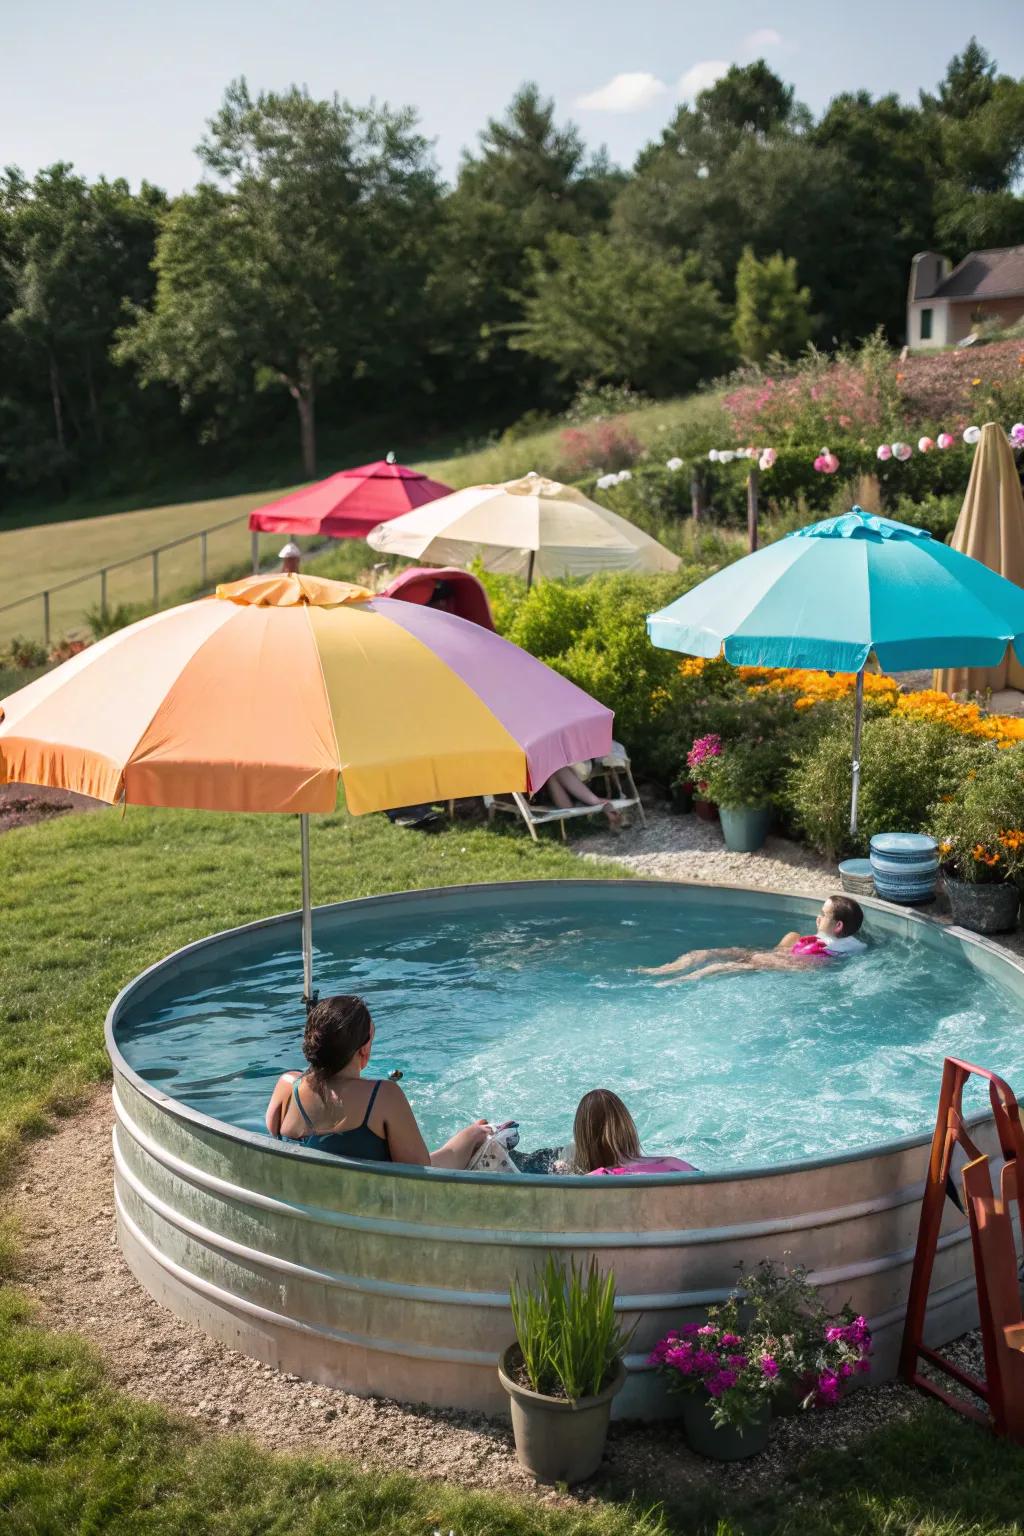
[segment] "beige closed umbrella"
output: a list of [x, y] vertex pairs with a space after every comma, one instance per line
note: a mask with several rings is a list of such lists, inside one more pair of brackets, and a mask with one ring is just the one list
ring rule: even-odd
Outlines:
[[535, 577], [586, 576], [604, 571], [675, 572], [681, 558], [630, 522], [571, 487], [532, 472], [518, 480], [464, 488], [379, 525], [368, 534], [368, 542], [377, 551], [443, 565], [465, 563], [478, 557], [489, 571], [524, 575], [529, 583]]
[[[978, 443], [965, 498], [950, 541], [951, 547], [973, 558], [1018, 585], [1024, 588], [1024, 500], [1013, 452], [1003, 430], [994, 423], [986, 423]], [[1024, 690], [1024, 668], [1010, 645], [1003, 660], [995, 668], [945, 668], [934, 673], [934, 687], [947, 693], [996, 691], [1006, 689]]]

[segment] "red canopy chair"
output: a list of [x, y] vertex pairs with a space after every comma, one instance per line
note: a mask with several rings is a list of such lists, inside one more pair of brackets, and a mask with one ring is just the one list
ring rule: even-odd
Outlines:
[[495, 630], [486, 590], [476, 576], [460, 568], [410, 568], [399, 574], [380, 595], [385, 597], [427, 605], [441, 583], [446, 610], [468, 621], [490, 630]]

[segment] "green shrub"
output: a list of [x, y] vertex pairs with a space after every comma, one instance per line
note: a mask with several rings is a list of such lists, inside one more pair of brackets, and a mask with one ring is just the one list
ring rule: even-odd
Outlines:
[[615, 712], [615, 735], [628, 749], [636, 767], [666, 782], [674, 769], [675, 732], [669, 707], [678, 675], [679, 656], [652, 646], [646, 633], [646, 617], [709, 575], [710, 567], [690, 564], [672, 575], [647, 576], [619, 575], [596, 576], [582, 582], [540, 582], [528, 592], [522, 583], [490, 576], [485, 578], [497, 627], [510, 640], [544, 661]]
[[963, 489], [943, 494], [931, 494], [920, 497], [904, 494], [897, 496], [887, 507], [887, 515], [899, 521], [928, 530], [935, 539], [947, 540], [953, 531], [963, 503]]
[[29, 637], [14, 636], [0, 652], [0, 666], [20, 671], [45, 666], [48, 660], [48, 651], [46, 645]]
[[858, 836], [849, 835], [853, 725], [853, 706], [846, 702], [821, 711], [818, 733], [786, 778], [786, 795], [794, 824], [814, 847], [831, 858], [843, 852], [867, 852], [871, 836], [882, 831], [918, 831], [929, 827], [934, 804], [956, 789], [981, 747], [943, 723], [898, 713], [886, 713], [866, 718], [862, 738]]
[[634, 1331], [620, 1328], [615, 1311], [615, 1278], [611, 1272], [602, 1277], [593, 1258], [585, 1270], [572, 1261], [569, 1269], [551, 1254], [533, 1285], [522, 1285], [516, 1278], [510, 1286], [510, 1303], [519, 1347], [531, 1389], [549, 1396], [563, 1395], [573, 1401], [598, 1394], [607, 1385]]
[[989, 883], [1010, 878], [1024, 881], [1024, 744], [1001, 750], [990, 744], [975, 753], [966, 775], [952, 792], [940, 797], [931, 818], [930, 829], [939, 840], [942, 852], [960, 880]]
[[120, 630], [143, 616], [146, 610], [143, 604], [120, 604], [113, 607], [96, 605], [87, 610], [84, 618], [94, 641], [102, 639]]

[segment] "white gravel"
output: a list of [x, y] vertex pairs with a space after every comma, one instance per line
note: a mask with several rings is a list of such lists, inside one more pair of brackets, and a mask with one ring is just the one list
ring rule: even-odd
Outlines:
[[719, 824], [706, 822], [695, 814], [673, 815], [659, 808], [647, 811], [647, 828], [635, 824], [616, 835], [610, 832], [588, 838], [582, 858], [616, 862], [644, 877], [754, 886], [823, 897], [840, 888], [836, 866], [810, 850], [781, 837], [769, 837], [762, 851], [754, 854], [733, 853], [725, 848]]

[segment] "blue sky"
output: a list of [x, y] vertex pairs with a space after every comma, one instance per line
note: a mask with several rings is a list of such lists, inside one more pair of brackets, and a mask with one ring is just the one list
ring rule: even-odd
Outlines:
[[967, 8], [953, 0], [860, 0], [854, 5], [829, 5], [813, 0], [684, 3], [662, 0], [319, 0], [46, 0], [36, 5], [0, 0], [0, 164], [17, 164], [29, 173], [57, 159], [69, 159], [89, 177], [123, 175], [136, 185], [144, 176], [175, 192], [199, 179], [193, 150], [229, 79], [245, 73], [254, 89], [304, 84], [313, 92], [413, 105], [448, 177], [488, 115], [500, 114], [519, 83], [532, 78], [556, 101], [560, 116], [575, 118], [591, 145], [606, 144], [614, 160], [624, 165], [668, 120], [676, 104], [732, 62], [763, 55], [816, 112], [839, 90], [861, 87], [910, 99], [940, 78], [948, 59], [974, 31], [1007, 73], [1024, 76], [1024, 37], [1019, 0], [974, 0]]

